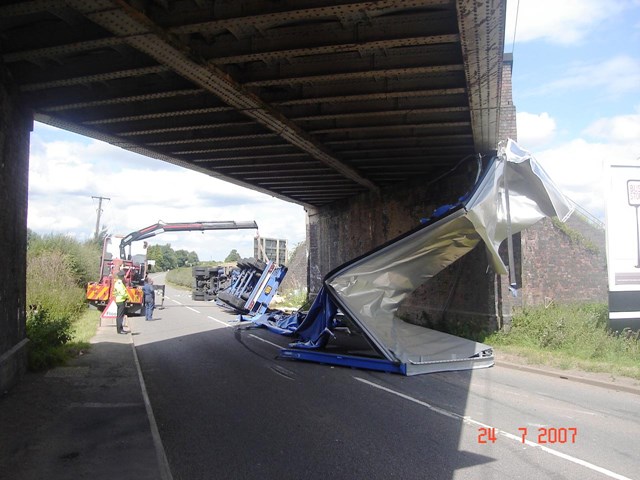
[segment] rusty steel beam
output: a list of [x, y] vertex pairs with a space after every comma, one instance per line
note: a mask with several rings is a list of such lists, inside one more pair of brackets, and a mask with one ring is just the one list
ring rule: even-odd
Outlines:
[[45, 82], [40, 82], [27, 84], [23, 84], [20, 88], [21, 91], [28, 92], [52, 88], [82, 85], [85, 84], [125, 78], [130, 78], [169, 71], [168, 67], [164, 65], [151, 66], [117, 71], [113, 71], [102, 73]]
[[342, 132], [353, 131], [358, 132], [362, 132], [384, 130], [399, 130], [412, 129], [435, 128], [467, 127], [468, 127], [471, 122], [462, 121], [458, 122], [438, 122], [415, 124], [382, 125], [376, 126], [345, 127], [322, 129], [310, 131], [311, 134], [320, 134]]
[[258, 170], [254, 172], [247, 172], [250, 174], [258, 175], [254, 177], [245, 177], [245, 180], [252, 181], [263, 181], [269, 178], [275, 178], [279, 180], [284, 179], [294, 179], [301, 180], [301, 176], [300, 173], [305, 172], [304, 178], [305, 180], [311, 178], [325, 178], [331, 175], [327, 173], [326, 174], [326, 170], [318, 169], [313, 169], [312, 172], [321, 172], [319, 173], [307, 173], [307, 170], [299, 171], [301, 170], [295, 170], [292, 172], [288, 170], [285, 172], [290, 173], [297, 173], [294, 175], [284, 175], [280, 172], [269, 172], [269, 174], [265, 174], [264, 170]]
[[[336, 184], [344, 184], [345, 180], [343, 179], [321, 179], [317, 180], [302, 180], [305, 185], [317, 184], [321, 185]], [[301, 182], [298, 180], [281, 180], [277, 179], [279, 180], [264, 182], [259, 182], [259, 184], [264, 186], [293, 185], [299, 185]], [[350, 184], [355, 186], [357, 184]]]
[[449, 65], [439, 65], [415, 67], [398, 68], [374, 70], [369, 70], [354, 72], [337, 73], [269, 79], [244, 82], [245, 87], [254, 87], [277, 86], [301, 84], [314, 84], [326, 82], [340, 82], [352, 80], [372, 79], [381, 78], [395, 78], [405, 76], [413, 76], [427, 74], [436, 74], [456, 72], [464, 70], [464, 65], [460, 64], [453, 64]]
[[212, 153], [234, 151], [257, 150], [263, 150], [279, 148], [295, 148], [290, 144], [286, 143], [284, 144], [273, 144], [251, 145], [240, 145], [231, 147], [215, 148], [192, 150], [175, 151], [170, 153], [177, 155], [184, 155], [197, 154]]
[[373, 1], [369, 0], [329, 6], [262, 14], [250, 15], [239, 17], [211, 20], [192, 24], [173, 27], [168, 30], [172, 34], [214, 33], [226, 30], [231, 31], [238, 28], [256, 27], [258, 30], [285, 22], [293, 22], [299, 20], [319, 19], [329, 17], [338, 17], [356, 12], [377, 11], [383, 11], [387, 9], [398, 8], [409, 9], [423, 7], [452, 7], [452, 0], [381, 0]]
[[[418, 154], [429, 154], [432, 152], [444, 151], [445, 152], [460, 150], [465, 150], [473, 149], [472, 145], [464, 146], [466, 145], [457, 145], [455, 146], [429, 146], [393, 147], [374, 149], [369, 149], [347, 150], [339, 151], [340, 155], [364, 155], [379, 154], [398, 153], [399, 155], [403, 155], [411, 153]], [[366, 157], [369, 159], [375, 159], [375, 157]], [[353, 161], [353, 158], [348, 159]]]
[[[451, 159], [457, 159], [461, 158], [459, 155], [451, 156], [411, 156], [389, 157], [380, 157], [368, 159], [355, 159], [351, 161], [354, 163], [363, 163], [362, 168], [366, 170], [388, 170], [390, 161], [393, 164], [395, 173], [408, 169], [412, 171], [422, 171], [426, 167], [430, 167], [436, 165], [440, 166], [445, 165], [450, 165]], [[380, 162], [378, 163], [370, 163], [372, 162]]]
[[34, 14], [41, 13], [63, 9], [67, 7], [65, 0], [32, 0], [30, 1], [20, 1], [7, 5], [0, 6], [0, 18], [7, 18]]
[[[348, 145], [352, 144], [365, 143], [369, 146], [376, 143], [407, 141], [434, 140], [450, 140], [473, 139], [472, 134], [455, 134], [453, 135], [432, 135], [410, 136], [383, 137], [379, 137], [368, 139], [354, 139], [342, 140], [326, 141], [325, 144], [330, 145]], [[441, 145], [433, 145], [438, 147]]]
[[285, 158], [309, 158], [309, 154], [302, 152], [304, 153], [287, 153], [283, 154], [263, 155], [248, 155], [240, 156], [222, 157], [218, 157], [206, 159], [197, 159], [189, 160], [195, 163], [201, 163], [221, 161], [225, 161], [256, 160], [264, 159]]
[[69, 44], [7, 53], [2, 55], [2, 59], [8, 63], [20, 61], [34, 61], [43, 58], [57, 57], [84, 51], [88, 51], [106, 47], [121, 45], [126, 43], [124, 39], [115, 37], [107, 37], [101, 39], [82, 41]]
[[506, 15], [506, 1], [493, 1], [479, 2], [475, 0], [456, 0], [457, 14], [469, 101], [472, 122], [471, 123], [476, 150], [480, 152], [496, 149], [498, 137], [502, 73], [502, 62], [498, 60], [502, 58], [504, 47], [504, 19]]
[[89, 108], [138, 102], [169, 98], [180, 96], [197, 95], [206, 91], [203, 89], [197, 89], [186, 89], [137, 95], [122, 97], [113, 97], [107, 99], [56, 105], [38, 108], [45, 112], [53, 112]]
[[436, 114], [440, 113], [469, 112], [468, 107], [435, 107], [433, 108], [424, 108], [404, 109], [366, 112], [355, 112], [328, 114], [311, 115], [300, 117], [292, 117], [292, 120], [299, 121], [315, 121], [328, 120], [353, 119], [375, 117], [381, 117], [402, 115]]
[[235, 110], [231, 107], [226, 106], [224, 107], [214, 107], [194, 109], [174, 111], [161, 112], [145, 114], [106, 118], [82, 122], [83, 124], [90, 125], [99, 125], [119, 123], [124, 122], [163, 118], [170, 118], [178, 116], [184, 116], [211, 113], [225, 112]]
[[217, 65], [221, 65], [250, 62], [253, 61], [269, 61], [285, 59], [293, 57], [361, 51], [380, 50], [408, 46], [421, 46], [448, 43], [454, 43], [459, 42], [459, 37], [456, 33], [446, 35], [435, 35], [370, 41], [358, 43], [348, 43], [301, 48], [297, 48], [264, 52], [249, 53], [245, 54], [222, 57], [209, 58], [207, 62]]
[[[123, 0], [97, 0], [90, 2], [82, 0], [68, 0], [69, 5], [75, 8], [92, 21], [119, 37], [125, 37], [129, 45], [146, 54], [200, 87], [209, 91], [231, 106], [243, 111], [245, 115], [254, 120], [340, 173], [373, 191], [378, 191], [378, 187], [355, 170], [334, 157], [327, 149], [279, 112], [243, 87], [224, 72], [212, 65], [204, 65], [193, 59], [188, 53], [188, 47], [175, 37], [168, 34], [139, 11], [135, 9]], [[400, 1], [405, 7], [417, 0]]]
[[278, 102], [274, 102], [274, 105], [283, 106], [288, 106], [329, 103], [339, 103], [356, 102], [372, 100], [402, 99], [409, 98], [439, 96], [462, 94], [466, 94], [466, 89], [462, 88], [450, 88], [446, 89], [436, 89], [418, 90], [401, 92], [387, 92], [351, 95], [308, 98], [295, 99]]
[[187, 126], [170, 127], [155, 129], [119, 132], [115, 134], [122, 137], [127, 137], [143, 135], [156, 134], [174, 132], [187, 132], [195, 130], [212, 129], [250, 125], [254, 125], [254, 122], [225, 122], [223, 123], [190, 125]]
[[[244, 164], [232, 163], [220, 165], [217, 160], [213, 160], [209, 163], [215, 163], [215, 167], [216, 171], [221, 170], [229, 170], [231, 169], [236, 170], [249, 169], [259, 167], [267, 167], [294, 166], [307, 165], [310, 163], [307, 161], [289, 161], [285, 162], [275, 161], [277, 162], [262, 161]], [[345, 181], [343, 177], [339, 177], [344, 181]]]
[[211, 142], [211, 143], [227, 141], [240, 141], [248, 139], [274, 138], [279, 136], [275, 133], [263, 133], [261, 134], [237, 135], [227, 136], [211, 137], [188, 139], [166, 140], [167, 141], [149, 142], [145, 144], [149, 146], [160, 146], [181, 145], [195, 143], [206, 143]]

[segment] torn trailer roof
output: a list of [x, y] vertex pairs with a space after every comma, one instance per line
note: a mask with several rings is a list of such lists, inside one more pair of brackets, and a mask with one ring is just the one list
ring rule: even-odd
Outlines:
[[[281, 352], [284, 357], [375, 369], [410, 375], [442, 371], [488, 367], [494, 364], [493, 352], [490, 346], [406, 322], [397, 316], [400, 304], [409, 294], [482, 242], [486, 245], [489, 262], [498, 274], [508, 274], [507, 269], [498, 252], [499, 246], [505, 239], [547, 216], [565, 221], [572, 212], [572, 207], [529, 152], [523, 150], [510, 139], [503, 145], [481, 173], [474, 189], [455, 206], [448, 206], [440, 218], [432, 218], [414, 230], [334, 270], [325, 277], [324, 286], [309, 311], [291, 316], [264, 316], [254, 319], [254, 323], [298, 337], [299, 341]], [[335, 317], [341, 313], [346, 317], [347, 323], [356, 326], [380, 355], [381, 359], [358, 358], [348, 355], [332, 355], [324, 349], [340, 322]]]

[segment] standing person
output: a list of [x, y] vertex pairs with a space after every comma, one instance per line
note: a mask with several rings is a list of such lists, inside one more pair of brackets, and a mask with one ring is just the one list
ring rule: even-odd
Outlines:
[[148, 276], [143, 287], [144, 300], [145, 306], [145, 316], [147, 321], [152, 320], [153, 315], [153, 311], [155, 307], [155, 297], [153, 284], [153, 280]]
[[123, 324], [126, 308], [126, 303], [129, 299], [128, 293], [123, 281], [125, 274], [121, 269], [117, 274], [117, 277], [113, 287], [114, 296], [117, 307], [116, 326], [117, 324], [117, 333], [122, 334], [130, 333], [124, 329]]

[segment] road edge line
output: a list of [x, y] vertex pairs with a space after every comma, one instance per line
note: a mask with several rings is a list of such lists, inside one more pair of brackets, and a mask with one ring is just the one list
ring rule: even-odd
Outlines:
[[590, 379], [573, 375], [550, 371], [535, 367], [508, 362], [495, 360], [495, 366], [537, 374], [584, 384], [604, 388], [611, 390], [621, 391], [637, 395], [640, 395], [640, 388], [629, 386], [621, 385], [610, 382]]
[[132, 338], [131, 345], [132, 349], [144, 403], [149, 423], [154, 446], [156, 451], [156, 456], [161, 477], [161, 480], [173, 480], [173, 478], [163, 444], [159, 432], [147, 391], [137, 353], [135, 344]]

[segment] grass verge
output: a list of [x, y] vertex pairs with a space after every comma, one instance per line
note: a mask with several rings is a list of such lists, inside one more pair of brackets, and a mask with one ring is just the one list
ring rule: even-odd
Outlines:
[[607, 327], [608, 307], [602, 304], [586, 304], [567, 306], [555, 306], [548, 308], [529, 308], [516, 313], [513, 318], [511, 330], [507, 333], [497, 332], [487, 336], [483, 341], [493, 346], [499, 351], [520, 356], [530, 363], [547, 365], [563, 369], [576, 369], [593, 372], [602, 372], [640, 379], [640, 332], [625, 331], [620, 333], [611, 332]]
[[63, 317], [52, 318], [44, 311], [40, 314], [34, 314], [30, 313], [27, 322], [27, 334], [31, 341], [29, 348], [29, 368], [33, 371], [40, 371], [64, 364], [70, 359], [76, 357], [90, 348], [89, 340], [95, 335], [99, 324], [100, 312], [96, 310], [86, 309], [73, 321]]

